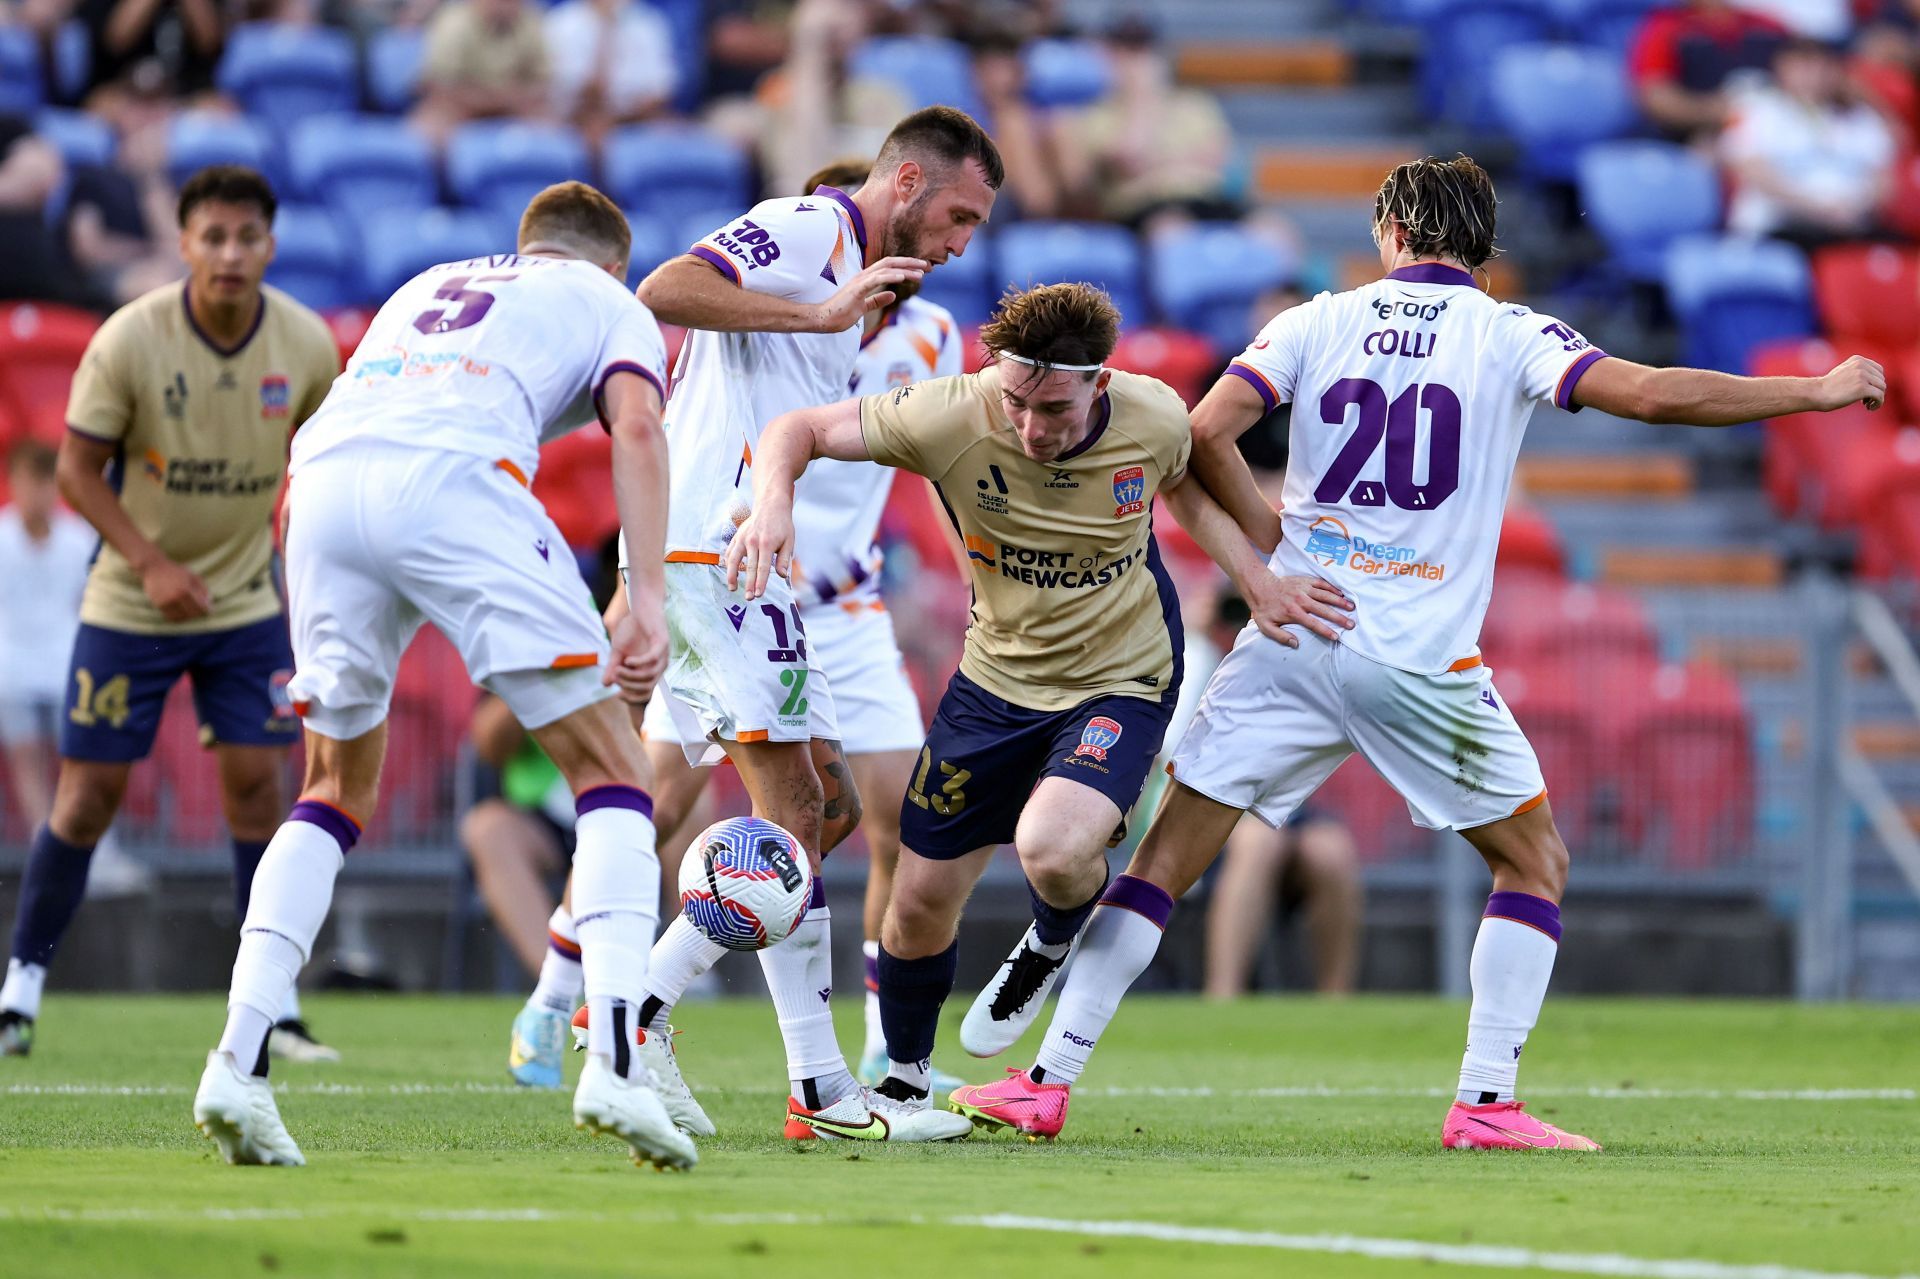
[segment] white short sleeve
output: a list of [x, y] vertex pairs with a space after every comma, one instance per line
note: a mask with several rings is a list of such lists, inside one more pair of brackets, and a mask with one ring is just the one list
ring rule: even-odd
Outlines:
[[830, 274], [842, 238], [842, 226], [836, 205], [826, 200], [782, 199], [762, 202], [742, 217], [730, 221], [696, 243], [689, 251], [745, 288], [772, 296], [793, 297], [817, 288]]
[[1607, 353], [1591, 345], [1577, 330], [1549, 315], [1537, 313], [1523, 306], [1504, 306], [1492, 329], [1493, 349], [1510, 364], [1525, 397], [1537, 401], [1550, 401], [1562, 409], [1578, 411], [1570, 398], [1580, 377]]
[[592, 392], [594, 409], [603, 426], [608, 425], [602, 393], [609, 378], [619, 372], [634, 372], [652, 383], [664, 403], [666, 396], [666, 353], [663, 335], [651, 311], [634, 296], [626, 294], [625, 305], [618, 306], [608, 327], [597, 357]]
[[1314, 316], [1331, 295], [1323, 293], [1310, 302], [1281, 312], [1271, 319], [1246, 349], [1230, 363], [1225, 375], [1240, 377], [1257, 389], [1268, 411], [1293, 400], [1306, 355], [1309, 335]]

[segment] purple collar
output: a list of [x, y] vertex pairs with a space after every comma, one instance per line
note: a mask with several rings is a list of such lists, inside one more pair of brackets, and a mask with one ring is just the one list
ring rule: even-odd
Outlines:
[[1479, 288], [1478, 284], [1472, 274], [1460, 268], [1437, 262], [1421, 262], [1399, 268], [1388, 274], [1387, 279], [1401, 282], [1452, 285]]
[[1110, 421], [1111, 415], [1110, 392], [1102, 392], [1099, 401], [1099, 413], [1097, 422], [1082, 441], [1059, 456], [1058, 461], [1065, 461], [1085, 453], [1102, 437]]
[[834, 200], [845, 210], [851, 221], [864, 266], [867, 258], [867, 236], [863, 215], [854, 200], [841, 190], [824, 185], [815, 189], [813, 194]]
[[259, 295], [259, 301], [253, 323], [238, 343], [231, 348], [224, 348], [211, 337], [198, 323], [191, 309], [190, 298], [190, 283], [183, 283], [182, 295], [183, 307], [190, 329], [200, 341], [222, 358], [232, 358], [244, 350], [258, 332], [264, 319], [268, 301], [263, 290]]

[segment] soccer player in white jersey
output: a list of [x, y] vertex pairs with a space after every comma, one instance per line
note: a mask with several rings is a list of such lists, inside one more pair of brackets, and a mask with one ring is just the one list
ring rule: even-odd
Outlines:
[[[1195, 410], [1193, 466], [1281, 574], [1317, 573], [1355, 601], [1350, 630], [1302, 635], [1290, 648], [1247, 628], [1214, 674], [1170, 765], [1176, 782], [1123, 877], [1127, 902], [1094, 911], [1032, 1070], [1012, 1072], [991, 1120], [1051, 1138], [1065, 1120], [1068, 1096], [1127, 989], [1152, 960], [1173, 904], [1214, 860], [1244, 810], [1277, 827], [1355, 750], [1405, 797], [1417, 825], [1459, 830], [1489, 863], [1494, 885], [1472, 954], [1468, 1044], [1442, 1138], [1448, 1148], [1597, 1149], [1595, 1142], [1540, 1121], [1513, 1098], [1519, 1057], [1540, 1010], [1556, 953], [1568, 861], [1534, 754], [1483, 665], [1477, 645], [1514, 465], [1533, 406], [1544, 401], [1655, 423], [1719, 426], [1882, 399], [1886, 382], [1880, 366], [1855, 356], [1820, 378], [1745, 378], [1689, 368], [1655, 369], [1604, 354], [1559, 320], [1483, 294], [1471, 273], [1493, 255], [1496, 196], [1484, 170], [1467, 157], [1410, 161], [1391, 171], [1377, 194], [1373, 228], [1386, 278], [1340, 295], [1325, 294], [1272, 320]], [[1282, 402], [1296, 405], [1282, 513], [1264, 501], [1234, 441]]]
[[[763, 202], [652, 273], [639, 294], [661, 319], [691, 329], [672, 378], [666, 419], [674, 466], [666, 568], [672, 652], [664, 684], [686, 717], [692, 752], [716, 745], [736, 765], [758, 815], [793, 832], [817, 859], [857, 827], [861, 814], [824, 672], [809, 650], [797, 599], [786, 584], [754, 601], [727, 586], [720, 555], [751, 508], [755, 454], [764, 425], [780, 413], [843, 399], [859, 355], [861, 317], [896, 300], [889, 285], [919, 279], [923, 271], [965, 250], [975, 229], [988, 218], [1004, 172], [995, 144], [965, 112], [932, 106], [903, 119], [882, 143], [869, 179], [852, 196], [832, 188]], [[787, 1134], [912, 1141], [965, 1136], [944, 1113], [866, 1092], [847, 1069], [832, 1027], [828, 911], [818, 886], [813, 906], [789, 939], [760, 953], [785, 1042], [791, 1090]], [[677, 917], [654, 949], [641, 1019], [650, 1032], [665, 1036], [669, 1011], [689, 982], [725, 952]]]
[[[300, 1164], [305, 1160], [282, 1124], [266, 1075], [265, 1035], [323, 924], [337, 874], [375, 805], [393, 685], [401, 655], [424, 620], [457, 646], [472, 678], [503, 699], [568, 779], [578, 812], [573, 891], [593, 1033], [573, 1106], [576, 1126], [625, 1139], [638, 1163], [691, 1168], [697, 1153], [664, 1109], [635, 1050], [638, 1003], [657, 917], [659, 882], [645, 754], [610, 683], [644, 686], [664, 670], [668, 651], [660, 559], [666, 528], [666, 445], [660, 422], [664, 346], [655, 319], [623, 286], [631, 234], [618, 208], [591, 187], [566, 182], [539, 193], [522, 216], [518, 253], [434, 266], [401, 287], [380, 310], [354, 358], [292, 445], [286, 559], [295, 672], [289, 692], [305, 726], [308, 767], [301, 798], [273, 838], [256, 873], [232, 980], [226, 1029], [208, 1058], [192, 1111], [229, 1163]], [[609, 637], [558, 530], [528, 489], [541, 442], [597, 416], [614, 440], [614, 491], [624, 534], [640, 553], [629, 582], [630, 608]]]

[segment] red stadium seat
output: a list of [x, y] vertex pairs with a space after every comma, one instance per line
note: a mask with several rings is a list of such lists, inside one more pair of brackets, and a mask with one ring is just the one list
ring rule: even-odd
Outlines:
[[1206, 338], [1179, 330], [1150, 328], [1130, 330], [1122, 334], [1107, 364], [1114, 368], [1154, 377], [1166, 383], [1182, 396], [1189, 408], [1197, 405], [1225, 364]]
[[1587, 692], [1585, 668], [1577, 664], [1547, 660], [1534, 663], [1494, 664], [1495, 694], [1504, 698], [1535, 750], [1549, 793], [1556, 822], [1564, 838], [1576, 848], [1585, 843], [1594, 825], [1600, 796], [1607, 779], [1602, 770], [1608, 757], [1602, 737], [1602, 728]]
[[955, 534], [930, 485], [919, 476], [897, 475], [882, 515], [879, 538], [886, 544], [903, 544], [910, 547], [921, 572], [952, 579], [962, 576], [955, 554]]
[[1813, 259], [1816, 298], [1823, 325], [1838, 347], [1848, 347], [1852, 341], [1903, 349], [1920, 343], [1920, 251], [1878, 244], [1836, 246], [1821, 250]]
[[533, 489], [571, 547], [595, 551], [619, 531], [619, 518], [612, 487], [612, 442], [606, 431], [593, 427], [576, 430], [544, 446]]
[[371, 325], [374, 312], [363, 308], [349, 307], [328, 312], [325, 316], [337, 345], [342, 367], [350, 360]]
[[27, 434], [56, 443], [65, 432], [67, 402], [72, 376], [99, 321], [92, 313], [49, 304], [21, 303], [0, 307], [0, 422], [8, 423], [7, 436]]
[[1716, 664], [1695, 661], [1684, 666], [1662, 665], [1643, 679], [1641, 696], [1619, 756], [1630, 780], [1626, 815], [1642, 843], [1675, 869], [1697, 870], [1735, 859], [1751, 849], [1755, 803], [1751, 728], [1737, 682]]
[[1557, 529], [1537, 508], [1518, 500], [1510, 501], [1503, 520], [1496, 560], [1496, 573], [1537, 572], [1558, 576], [1565, 573], [1564, 551]]
[[1362, 862], [1376, 863], [1422, 857], [1430, 848], [1431, 834], [1413, 825], [1406, 803], [1366, 760], [1356, 755], [1345, 761], [1307, 801], [1307, 808], [1338, 818], [1352, 832]]
[[1859, 570], [1865, 576], [1876, 579], [1904, 578], [1911, 581], [1920, 581], [1920, 491], [1908, 489], [1892, 494], [1861, 531]]
[[1496, 667], [1501, 661], [1587, 663], [1622, 657], [1650, 661], [1657, 655], [1656, 637], [1643, 607], [1635, 595], [1582, 583], [1565, 583], [1535, 573], [1497, 578], [1481, 644]]

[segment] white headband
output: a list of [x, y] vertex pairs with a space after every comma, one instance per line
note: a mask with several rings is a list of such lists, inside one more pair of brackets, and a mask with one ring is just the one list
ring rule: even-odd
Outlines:
[[1037, 360], [1010, 352], [997, 352], [997, 358], [1011, 360], [1041, 369], [1076, 372], [1097, 371], [1104, 368], [1103, 363], [1083, 364], [1069, 364]]

